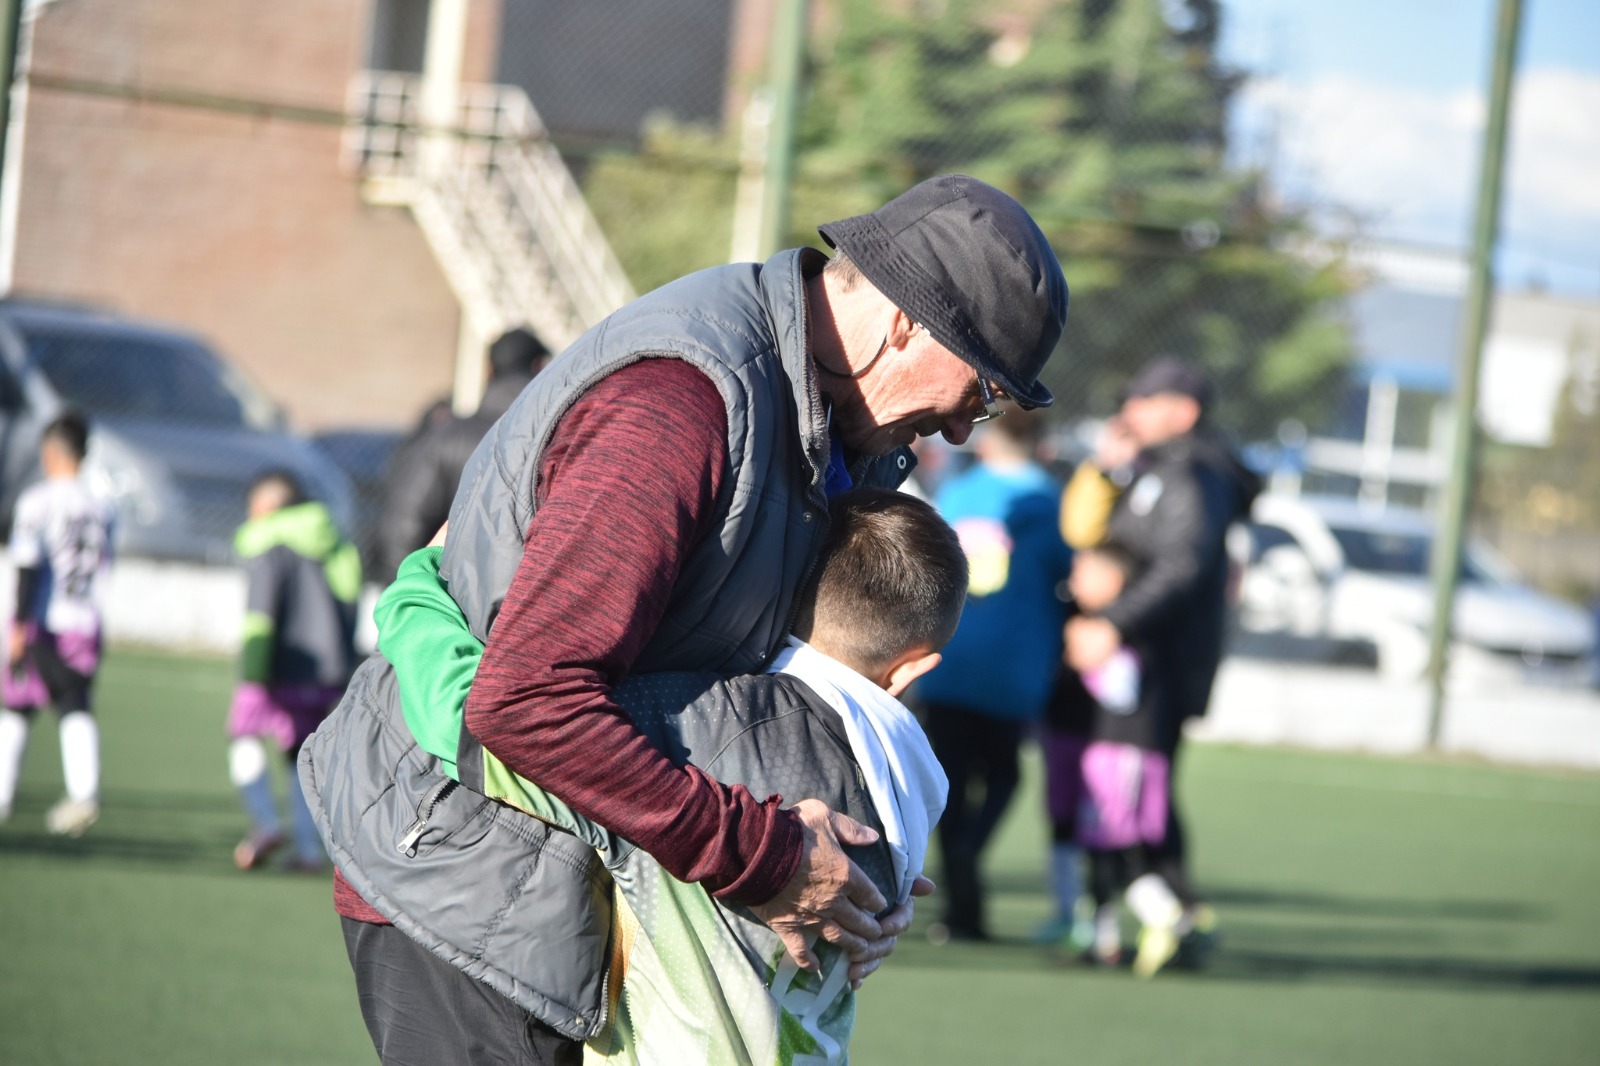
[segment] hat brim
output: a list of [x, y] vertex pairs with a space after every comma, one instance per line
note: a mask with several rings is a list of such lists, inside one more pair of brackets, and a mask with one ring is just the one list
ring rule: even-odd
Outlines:
[[1054, 399], [1050, 390], [1039, 381], [1025, 382], [1009, 372], [996, 357], [963, 308], [946, 298], [938, 281], [900, 249], [878, 219], [870, 215], [860, 215], [821, 225], [818, 231], [829, 245], [843, 250], [864, 276], [879, 290], [951, 352], [999, 386], [1006, 396], [1025, 409], [1049, 407]]

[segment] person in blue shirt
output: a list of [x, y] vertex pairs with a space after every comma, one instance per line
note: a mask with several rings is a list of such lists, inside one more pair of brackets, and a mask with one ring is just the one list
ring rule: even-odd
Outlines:
[[977, 463], [942, 486], [934, 502], [957, 532], [967, 556], [970, 574], [966, 609], [941, 665], [920, 680], [918, 688], [932, 746], [950, 782], [950, 800], [939, 828], [946, 897], [945, 920], [929, 930], [933, 940], [988, 938], [979, 866], [981, 854], [1017, 788], [1019, 747], [1027, 729], [1043, 715], [1061, 664], [1065, 607], [1056, 590], [1070, 573], [1071, 553], [1061, 535], [1058, 520], [1060, 488], [1032, 456], [1038, 427], [1034, 417], [1013, 407], [1002, 418], [985, 424], [974, 440]]

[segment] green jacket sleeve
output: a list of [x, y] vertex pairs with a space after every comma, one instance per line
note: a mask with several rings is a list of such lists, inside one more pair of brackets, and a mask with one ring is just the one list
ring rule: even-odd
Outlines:
[[400, 564], [395, 581], [385, 590], [374, 608], [379, 650], [395, 668], [405, 722], [421, 748], [440, 759], [449, 775], [457, 778], [456, 753], [463, 721], [465, 700], [484, 647], [465, 626], [464, 618], [439, 577], [441, 548], [425, 548], [412, 553]]
[[[466, 699], [483, 650], [439, 575], [442, 548], [432, 547], [418, 550], [402, 560], [394, 582], [384, 591], [374, 610], [379, 650], [394, 668], [406, 724], [421, 748], [440, 760], [449, 776], [459, 779], [456, 756]], [[613, 835], [579, 815], [532, 782], [515, 774], [485, 749], [485, 790], [490, 796], [573, 833], [595, 847], [615, 852]]]

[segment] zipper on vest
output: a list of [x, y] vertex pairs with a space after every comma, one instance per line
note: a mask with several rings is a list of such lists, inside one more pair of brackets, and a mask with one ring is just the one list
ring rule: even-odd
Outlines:
[[441, 800], [458, 786], [458, 782], [453, 779], [446, 779], [433, 787], [419, 804], [417, 818], [398, 842], [398, 850], [408, 857], [415, 857], [420, 839], [426, 830], [434, 809]]
[[607, 1023], [610, 1005], [609, 998], [610, 979], [612, 974], [612, 961], [609, 950], [602, 976], [602, 982], [598, 1015], [588, 1030], [588, 1037], [592, 1038], [600, 1034], [605, 1028]]

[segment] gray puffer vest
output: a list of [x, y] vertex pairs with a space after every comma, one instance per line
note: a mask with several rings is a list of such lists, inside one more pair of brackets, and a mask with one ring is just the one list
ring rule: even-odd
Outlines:
[[[375, 655], [362, 668], [348, 696], [301, 750], [301, 779], [335, 861], [357, 892], [411, 938], [572, 1039], [595, 1036], [607, 1021], [612, 881], [601, 856], [576, 836], [487, 798], [446, 776], [438, 760], [419, 748], [404, 723], [393, 667]], [[838, 714], [801, 682], [785, 675], [744, 675], [727, 680], [706, 672], [635, 675], [613, 693], [643, 734], [678, 765], [692, 762], [726, 783], [746, 785], [758, 795], [779, 793], [791, 799], [816, 798], [867, 826], [881, 825]], [[883, 841], [846, 850], [887, 898], [897, 891], [892, 860]], [[742, 908], [739, 933], [759, 958], [778, 950], [777, 938]]]
[[[712, 531], [687, 557], [665, 616], [634, 670], [707, 670], [726, 676], [757, 671], [772, 657], [790, 625], [794, 602], [820, 551], [827, 525], [824, 479], [829, 450], [826, 416], [806, 344], [805, 282], [825, 261], [819, 252], [803, 249], [781, 253], [764, 265], [740, 264], [699, 272], [638, 299], [589, 331], [533, 381], [473, 454], [454, 502], [441, 570], [473, 633], [486, 640], [520, 560], [533, 510], [540, 457], [559, 418], [600, 378], [645, 357], [682, 358], [704, 371], [726, 399], [730, 476], [725, 478]], [[359, 670], [340, 708], [301, 751], [301, 779], [331, 855], [354, 890], [413, 939], [574, 1039], [603, 1027], [610, 885], [600, 859], [583, 843], [453, 783], [404, 731], [391, 667], [376, 655]], [[908, 449], [860, 460], [850, 470], [856, 483], [896, 487], [915, 465]]]
[[[805, 280], [826, 262], [819, 252], [805, 249], [781, 253], [766, 264], [738, 264], [698, 272], [637, 299], [590, 330], [531, 383], [473, 454], [452, 507], [441, 572], [474, 634], [485, 641], [523, 555], [526, 531], [534, 511], [538, 461], [562, 415], [593, 383], [627, 365], [652, 357], [684, 358], [707, 374], [726, 400], [730, 476], [718, 498], [716, 527], [686, 559], [665, 616], [635, 665], [636, 672], [699, 668], [729, 674], [755, 671], [769, 660], [790, 626], [793, 601], [819, 552], [827, 524], [827, 504], [823, 490], [830, 445], [825, 411], [806, 341]], [[851, 472], [856, 483], [897, 487], [913, 469], [910, 451], [902, 449], [883, 459], [863, 458]], [[649, 478], [648, 456], [642, 457], [636, 475]]]

